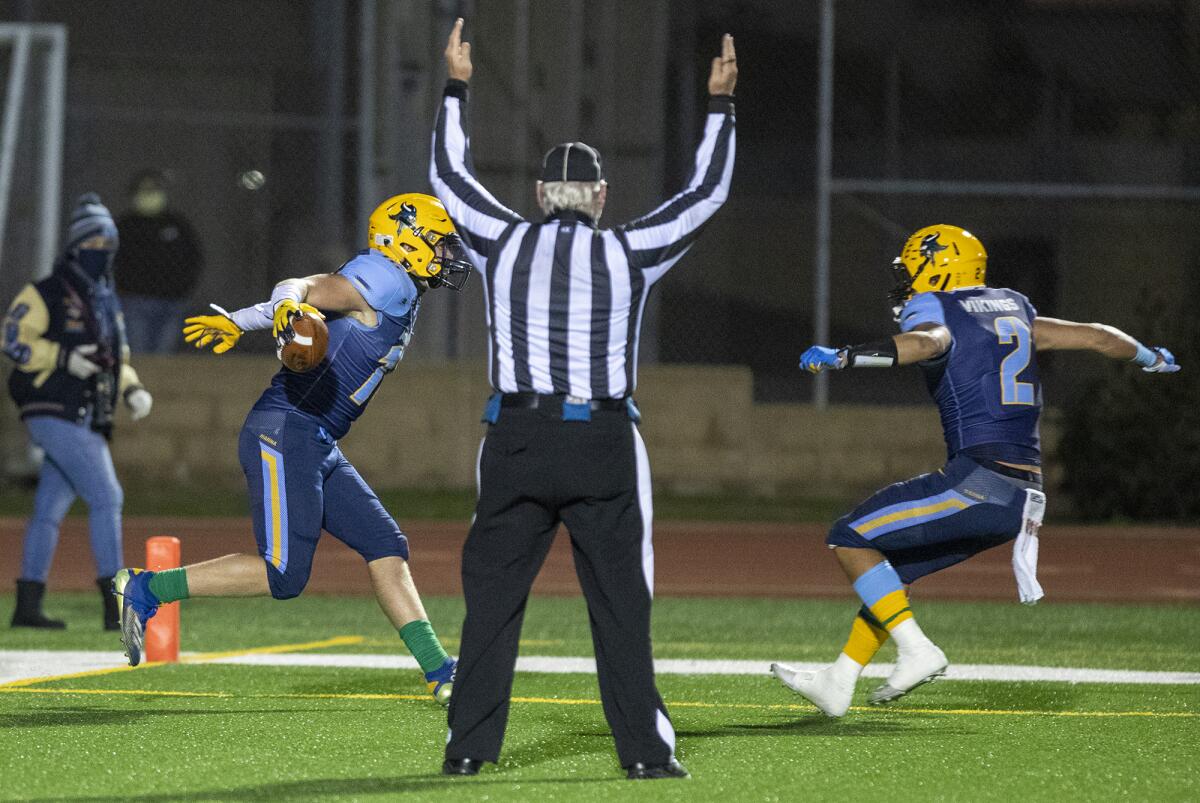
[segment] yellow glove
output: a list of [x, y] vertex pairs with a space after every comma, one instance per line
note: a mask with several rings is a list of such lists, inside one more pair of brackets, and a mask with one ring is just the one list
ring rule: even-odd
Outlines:
[[227, 315], [204, 315], [186, 318], [183, 330], [185, 342], [194, 343], [196, 348], [200, 349], [217, 340], [213, 350], [214, 354], [221, 354], [233, 348], [244, 333]]
[[324, 320], [324, 315], [316, 308], [306, 303], [295, 301], [291, 299], [283, 299], [275, 308], [273, 320], [273, 336], [278, 337], [281, 331], [289, 325], [291, 318], [300, 313], [309, 314]]

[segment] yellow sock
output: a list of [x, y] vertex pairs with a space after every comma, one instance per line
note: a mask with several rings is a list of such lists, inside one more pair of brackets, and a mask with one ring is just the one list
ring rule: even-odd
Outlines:
[[898, 625], [913, 618], [909, 605], [908, 598], [898, 574], [886, 559], [861, 575], [854, 583], [855, 590], [876, 620], [890, 632]]
[[855, 617], [850, 634], [842, 652], [861, 666], [866, 666], [872, 659], [888, 638], [888, 632], [866, 621], [860, 614]]
[[913, 618], [907, 595], [904, 589], [900, 588], [884, 596], [870, 607], [872, 613], [884, 626], [889, 632], [903, 622]]

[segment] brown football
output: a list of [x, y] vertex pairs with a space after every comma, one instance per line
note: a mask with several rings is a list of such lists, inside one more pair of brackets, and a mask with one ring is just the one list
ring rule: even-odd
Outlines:
[[289, 326], [280, 333], [278, 340], [278, 357], [289, 370], [300, 373], [308, 372], [317, 366], [325, 357], [328, 345], [328, 328], [321, 318], [308, 314], [300, 313], [292, 318]]

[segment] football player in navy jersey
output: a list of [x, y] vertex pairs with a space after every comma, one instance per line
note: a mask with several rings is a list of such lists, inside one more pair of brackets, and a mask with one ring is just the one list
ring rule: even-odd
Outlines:
[[887, 681], [869, 695], [870, 704], [884, 704], [945, 673], [947, 657], [920, 629], [909, 606], [906, 587], [919, 578], [955, 564], [989, 548], [1014, 540], [1013, 563], [1020, 601], [1032, 605], [1044, 594], [1036, 579], [1037, 533], [1044, 511], [1038, 422], [1043, 405], [1036, 353], [1049, 350], [1085, 350], [1134, 363], [1147, 372], [1178, 372], [1173, 355], [1164, 348], [1149, 348], [1111, 326], [1040, 317], [1027, 298], [1014, 290], [985, 286], [987, 252], [976, 237], [956, 226], [936, 225], [920, 229], [908, 239], [893, 266], [896, 282], [890, 296], [901, 333], [872, 343], [842, 348], [813, 346], [802, 355], [799, 366], [814, 373], [827, 370], [919, 364], [940, 414], [949, 460], [941, 470], [884, 488], [834, 524], [826, 540], [863, 603], [842, 653], [832, 665], [813, 673], [774, 663], [771, 674], [833, 718], [847, 712], [859, 675], [889, 636], [895, 639], [899, 657]]
[[409, 342], [422, 294], [430, 287], [462, 288], [471, 269], [447, 212], [437, 198], [416, 193], [392, 197], [377, 208], [369, 219], [368, 246], [334, 273], [287, 280], [276, 285], [269, 301], [233, 312], [187, 318], [184, 338], [200, 349], [211, 344], [217, 354], [230, 350], [246, 330], [271, 330], [277, 337], [298, 312], [327, 316], [329, 336], [326, 358], [309, 372], [297, 373], [282, 367], [249, 413], [239, 438], [239, 456], [249, 490], [258, 554], [232, 554], [184, 568], [157, 572], [123, 568], [113, 580], [114, 591], [122, 600], [122, 638], [131, 666], [142, 660], [144, 625], [162, 603], [199, 596], [271, 596], [282, 600], [298, 596], [306, 585], [322, 528], [363, 555], [380, 605], [420, 665], [432, 695], [444, 705], [449, 701], [455, 664], [442, 647], [430, 625], [408, 567], [409, 548], [405, 536], [374, 493], [341, 452], [338, 443], [366, 407], [385, 375], [394, 369]]

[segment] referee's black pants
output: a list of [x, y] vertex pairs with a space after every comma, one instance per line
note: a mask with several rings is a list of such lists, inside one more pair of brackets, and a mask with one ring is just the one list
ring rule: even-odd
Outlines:
[[588, 607], [604, 712], [614, 737], [620, 765], [665, 763], [674, 753], [674, 730], [655, 684], [650, 635], [653, 559], [650, 537], [652, 515], [648, 461], [636, 427], [623, 411], [593, 411], [591, 422], [563, 421], [559, 409], [503, 409], [484, 440], [479, 457], [479, 495], [475, 519], [463, 550], [462, 577], [466, 608], [457, 673], [448, 715], [450, 731], [445, 757], [498, 761], [507, 720], [520, 631], [530, 588], [547, 554], [560, 520], [570, 533], [576, 570]]

